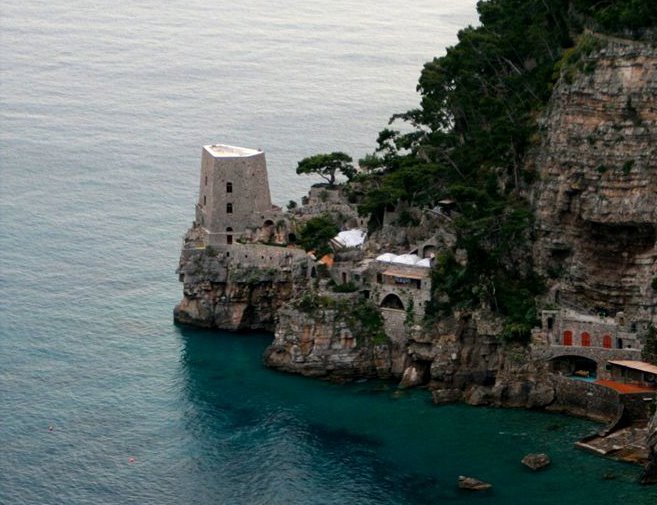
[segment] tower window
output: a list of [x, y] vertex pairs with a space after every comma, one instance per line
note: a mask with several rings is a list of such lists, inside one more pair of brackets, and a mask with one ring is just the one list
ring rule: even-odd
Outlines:
[[227, 182], [226, 185], [226, 192], [228, 193], [232, 193], [233, 191], [233, 187], [232, 182]]
[[204, 183], [207, 187], [207, 183], [208, 179], [206, 174], [204, 181]]
[[206, 205], [206, 197], [204, 194], [203, 199], [203, 205]]
[[227, 203], [226, 206], [226, 211], [229, 215], [230, 214], [233, 212], [233, 204], [231, 203]]

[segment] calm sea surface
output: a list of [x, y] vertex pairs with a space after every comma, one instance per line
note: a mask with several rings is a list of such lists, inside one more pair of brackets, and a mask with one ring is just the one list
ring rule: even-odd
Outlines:
[[[261, 354], [271, 338], [264, 334], [237, 335], [178, 328], [172, 324], [171, 310], [182, 294], [175, 274], [181, 237], [193, 218], [201, 145], [219, 141], [266, 150], [273, 196], [279, 205], [301, 197], [312, 180], [294, 176], [295, 161], [320, 151], [343, 150], [357, 158], [373, 149], [376, 135], [392, 113], [407, 110], [418, 102], [414, 91], [421, 65], [454, 42], [457, 28], [476, 22], [473, 0], [282, 2], [167, 1], [0, 0], [0, 502], [4, 504], [430, 504], [451, 503], [528, 504], [654, 504], [654, 491], [636, 486], [637, 468], [576, 452], [571, 443], [597, 426], [581, 420], [532, 412], [431, 405], [425, 391], [398, 392], [393, 385], [373, 382], [341, 386], [275, 373], [261, 366]], [[493, 492], [479, 496], [456, 490], [458, 474], [473, 475], [494, 483]], [[532, 474], [518, 462], [529, 451], [547, 451], [555, 463], [545, 472]]]

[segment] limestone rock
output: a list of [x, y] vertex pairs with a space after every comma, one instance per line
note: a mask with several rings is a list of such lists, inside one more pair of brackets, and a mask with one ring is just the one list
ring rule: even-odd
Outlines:
[[529, 163], [537, 168], [540, 180], [535, 190], [535, 211], [537, 222], [537, 240], [534, 246], [534, 261], [539, 271], [552, 280], [558, 295], [557, 303], [586, 308], [603, 308], [611, 314], [624, 310], [628, 319], [646, 319], [657, 303], [657, 292], [649, 287], [657, 257], [657, 207], [655, 200], [657, 189], [657, 58], [654, 48], [646, 43], [614, 40], [589, 57], [595, 68], [590, 74], [581, 71], [571, 82], [560, 81], [555, 88], [542, 127], [545, 132], [543, 143]]
[[551, 460], [547, 454], [541, 453], [531, 453], [522, 458], [521, 462], [526, 466], [535, 471], [542, 469], [551, 464]]
[[203, 327], [233, 330], [250, 330], [255, 329], [274, 330], [277, 311], [307, 282], [308, 260], [303, 251], [253, 244], [246, 246], [235, 244], [229, 247], [183, 247], [177, 272], [183, 284], [183, 298], [174, 310], [174, 320], [180, 323]]
[[488, 483], [472, 477], [463, 476], [459, 476], [458, 481], [458, 487], [462, 489], [470, 490], [475, 491], [482, 491], [487, 490], [492, 488], [492, 484]]
[[434, 389], [432, 392], [432, 399], [433, 403], [440, 405], [440, 404], [453, 403], [462, 400], [463, 393], [460, 389], [450, 388], [446, 388], [442, 389]]
[[641, 484], [657, 484], [657, 412], [656, 410], [648, 427], [647, 445], [649, 450], [649, 460], [644, 469], [641, 479]]
[[429, 363], [414, 363], [405, 369], [398, 387], [401, 389], [418, 386], [426, 383], [429, 373]]
[[285, 372], [340, 381], [368, 377], [390, 378], [392, 363], [390, 344], [374, 343], [360, 336], [363, 332], [359, 325], [359, 321], [351, 319], [345, 321], [338, 310], [330, 308], [318, 309], [313, 313], [288, 305], [278, 310], [278, 320], [273, 343], [265, 350], [264, 361], [266, 365]]

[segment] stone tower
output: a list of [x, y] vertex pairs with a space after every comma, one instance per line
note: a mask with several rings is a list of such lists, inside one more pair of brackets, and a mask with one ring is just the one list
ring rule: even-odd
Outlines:
[[199, 198], [196, 208], [196, 223], [206, 231], [208, 245], [229, 245], [249, 228], [262, 227], [276, 210], [272, 207], [264, 151], [220, 144], [203, 146], [202, 155]]

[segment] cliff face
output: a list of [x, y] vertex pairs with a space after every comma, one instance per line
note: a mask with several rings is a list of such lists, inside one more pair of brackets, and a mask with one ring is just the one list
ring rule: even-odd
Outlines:
[[[646, 466], [641, 481], [644, 484], [657, 484], [657, 410], [653, 416], [648, 429], [648, 435], [647, 444], [650, 452], [649, 461]], [[657, 401], [656, 397], [655, 401]]]
[[637, 320], [651, 320], [657, 306], [657, 292], [649, 285], [657, 273], [657, 56], [653, 47], [637, 42], [602, 39], [596, 42], [601, 48], [583, 59], [582, 66], [569, 81], [561, 79], [555, 89], [543, 124], [544, 142], [534, 159], [540, 178], [535, 197], [538, 236], [534, 251], [536, 265], [542, 273], [553, 280], [557, 301], [610, 312], [624, 311]]
[[370, 337], [361, 320], [347, 316], [345, 312], [335, 308], [314, 308], [312, 312], [289, 306], [279, 312], [279, 320], [272, 345], [265, 352], [264, 361], [268, 366], [284, 371], [309, 376], [340, 380], [367, 377], [389, 378], [391, 374], [391, 347], [385, 339], [378, 340]]
[[249, 246], [233, 245], [228, 248], [183, 248], [178, 273], [184, 285], [183, 298], [174, 310], [174, 319], [178, 322], [197, 326], [233, 330], [263, 329], [274, 332], [278, 310], [293, 297], [295, 291], [305, 284], [308, 273], [308, 261], [305, 254], [278, 247], [253, 245]]

